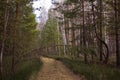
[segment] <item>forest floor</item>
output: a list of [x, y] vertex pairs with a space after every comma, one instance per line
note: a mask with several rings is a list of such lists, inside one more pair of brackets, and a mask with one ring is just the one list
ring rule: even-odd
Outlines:
[[31, 76], [29, 80], [82, 80], [80, 77], [74, 74], [59, 61], [55, 60], [51, 58], [41, 57], [42, 63], [43, 61], [43, 66], [41, 70], [39, 71], [38, 71], [37, 75], [35, 74]]

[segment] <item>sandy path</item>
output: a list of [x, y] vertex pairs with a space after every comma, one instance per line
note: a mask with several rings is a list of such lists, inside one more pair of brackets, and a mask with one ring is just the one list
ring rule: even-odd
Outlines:
[[81, 77], [75, 75], [67, 68], [60, 62], [56, 60], [49, 58], [41, 57], [41, 59], [43, 62], [43, 66], [41, 70], [40, 70], [36, 76], [34, 75], [35, 76], [31, 76], [30, 80], [83, 80], [79, 78]]

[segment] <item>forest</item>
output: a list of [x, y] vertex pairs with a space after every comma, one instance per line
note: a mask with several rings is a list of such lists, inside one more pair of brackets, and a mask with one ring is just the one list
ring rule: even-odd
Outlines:
[[[33, 8], [33, 3], [39, 1], [43, 0], [0, 0], [0, 80], [58, 80], [115, 80], [120, 80], [120, 21], [119, 23], [120, 17], [120, 0], [50, 0], [52, 5], [48, 11], [48, 13], [45, 9], [45, 7]], [[40, 11], [43, 10], [44, 12], [40, 14], [40, 16], [36, 18], [34, 11]], [[36, 19], [40, 19], [40, 22], [37, 22]], [[46, 13], [48, 16], [46, 21]], [[45, 2], [46, 0], [42, 1]]]

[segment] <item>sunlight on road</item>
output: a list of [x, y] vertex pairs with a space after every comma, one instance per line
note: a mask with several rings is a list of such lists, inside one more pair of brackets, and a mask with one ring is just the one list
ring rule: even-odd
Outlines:
[[81, 77], [75, 75], [68, 69], [60, 62], [50, 58], [41, 57], [42, 62], [44, 63], [43, 66], [42, 71], [41, 69], [39, 73], [38, 71], [38, 75], [37, 73], [36, 78], [34, 77], [36, 79], [29, 79], [32, 80], [83, 80], [79, 78]]

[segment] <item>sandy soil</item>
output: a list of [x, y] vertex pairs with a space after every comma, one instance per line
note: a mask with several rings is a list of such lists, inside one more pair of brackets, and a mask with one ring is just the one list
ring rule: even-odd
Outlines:
[[32, 75], [29, 80], [82, 80], [80, 77], [74, 74], [67, 68], [59, 61], [49, 58], [43, 57], [41, 57], [41, 59], [43, 62], [43, 66], [41, 70], [39, 71], [37, 75]]

